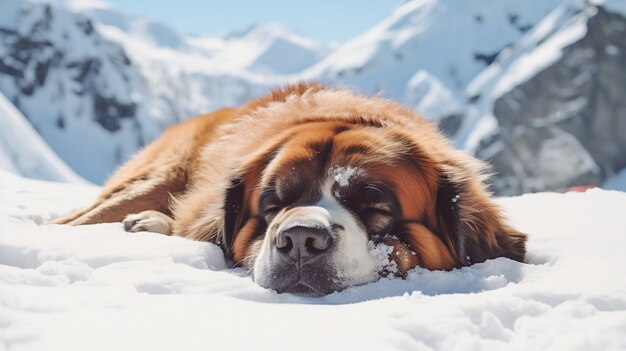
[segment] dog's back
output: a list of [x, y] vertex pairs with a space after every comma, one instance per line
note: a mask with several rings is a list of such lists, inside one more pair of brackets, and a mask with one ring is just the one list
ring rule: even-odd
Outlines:
[[162, 136], [145, 148], [119, 169], [106, 183], [94, 204], [57, 220], [53, 223], [77, 225], [112, 222], [121, 222], [128, 213], [136, 213], [146, 210], [156, 210], [169, 215], [169, 199], [186, 189], [199, 160], [203, 147], [216, 138], [218, 127], [226, 123], [235, 117], [237, 109], [231, 108], [223, 108], [212, 113], [199, 116], [175, 125], [167, 129]]

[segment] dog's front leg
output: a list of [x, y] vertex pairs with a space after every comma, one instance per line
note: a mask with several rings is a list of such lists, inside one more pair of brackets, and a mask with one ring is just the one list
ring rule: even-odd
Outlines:
[[173, 218], [166, 215], [161, 212], [152, 210], [148, 210], [137, 213], [127, 215], [123, 221], [124, 229], [128, 232], [136, 232], [145, 231], [159, 233], [167, 235], [172, 235], [172, 230]]

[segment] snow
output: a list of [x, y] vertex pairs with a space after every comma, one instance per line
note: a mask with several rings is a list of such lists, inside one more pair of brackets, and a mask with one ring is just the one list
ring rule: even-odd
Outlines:
[[626, 261], [623, 249], [626, 244], [626, 193], [596, 189], [581, 193], [541, 193], [497, 200], [517, 229], [529, 233], [529, 263], [524, 264], [502, 258], [447, 272], [418, 269], [410, 271], [406, 280], [391, 277], [319, 298], [278, 294], [255, 285], [242, 269], [226, 270], [220, 249], [211, 244], [149, 233], [126, 234], [119, 223], [74, 227], [37, 224], [90, 202], [99, 188], [31, 180], [0, 171], [0, 349], [32, 350], [51, 349], [67, 350], [208, 349], [378, 349], [382, 350], [483, 349], [508, 350], [545, 349], [556, 350], [625, 349], [626, 341], [626, 275], [622, 274]]
[[[238, 106], [255, 97], [265, 94], [273, 87], [297, 80], [291, 77], [327, 56], [330, 46], [318, 43], [277, 24], [270, 23], [256, 26], [243, 33], [228, 36], [194, 37], [186, 35], [153, 20], [124, 13], [106, 2], [97, 0], [6, 0], [0, 7], [0, 57], [11, 70], [0, 73], [0, 91], [18, 106], [54, 151], [80, 175], [93, 182], [102, 182], [122, 163], [140, 148], [156, 138], [168, 125], [226, 106]], [[34, 48], [16, 44], [22, 36], [34, 40]], [[125, 112], [119, 112], [113, 103], [120, 104]], [[31, 87], [33, 91], [24, 92], [25, 87]]]
[[77, 175], [52, 151], [26, 119], [0, 91], [0, 168], [23, 176], [47, 180], [76, 183], [85, 181]]
[[409, 106], [414, 106], [414, 111], [428, 119], [435, 120], [439, 118], [462, 113], [465, 108], [464, 104], [457, 99], [452, 92], [448, 89], [435, 77], [423, 70], [419, 70], [407, 83], [407, 91], [405, 92], [406, 102]]
[[[577, 0], [546, 0], [531, 4], [524, 0], [475, 0], [471, 1], [439, 0], [408, 1], [401, 4], [386, 18], [369, 30], [337, 46], [316, 42], [276, 23], [264, 23], [231, 35], [195, 37], [183, 34], [156, 21], [127, 14], [102, 0], [7, 0], [0, 12], [0, 26], [27, 37], [37, 26], [36, 37], [52, 46], [19, 53], [30, 58], [28, 65], [10, 65], [26, 75], [18, 82], [7, 74], [0, 74], [0, 91], [17, 104], [54, 151], [80, 175], [94, 182], [103, 182], [116, 167], [173, 123], [226, 106], [236, 106], [263, 94], [273, 87], [303, 80], [315, 80], [333, 86], [347, 86], [367, 95], [376, 94], [398, 100], [429, 119], [435, 120], [453, 115], [466, 117], [455, 137], [457, 146], [470, 150], [498, 123], [481, 121], [489, 117], [485, 107], [468, 106], [468, 95], [492, 76], [482, 71], [494, 65], [492, 59], [503, 60], [512, 47], [535, 49], [519, 42], [524, 39], [536, 44], [528, 35], [547, 14], [565, 4], [581, 2]], [[111, 131], [97, 123], [93, 99], [96, 93], [104, 97], [135, 108], [131, 116], [112, 118], [119, 126]], [[503, 84], [525, 79], [542, 64], [541, 57], [535, 55], [536, 61], [506, 70], [511, 78], [497, 80]], [[21, 87], [35, 81], [36, 63], [44, 63], [55, 57], [44, 82], [36, 85], [33, 95], [24, 94]], [[44, 31], [36, 23], [47, 23], [43, 4], [52, 4], [50, 28]], [[93, 63], [84, 82], [74, 80], [89, 61]], [[622, 0], [595, 0], [617, 8]], [[93, 23], [93, 34], [84, 33], [84, 23]], [[557, 46], [549, 45], [545, 50], [554, 55], [559, 53]], [[0, 54], [10, 46], [12, 39], [0, 44]], [[560, 28], [550, 21], [543, 21], [545, 29]], [[564, 32], [562, 43], [569, 34]]]
[[463, 122], [459, 132], [455, 137], [455, 145], [473, 153], [481, 140], [490, 134], [497, 132], [498, 123], [492, 113], [494, 102], [500, 97], [533, 77], [560, 59], [564, 48], [580, 39], [586, 34], [588, 18], [594, 15], [597, 10], [578, 0], [565, 0], [538, 23], [533, 28], [511, 47], [501, 52], [494, 63], [483, 70], [467, 85], [466, 96], [481, 97], [476, 105], [468, 107], [467, 117]]
[[[7, 29], [15, 30], [15, 34], [4, 33], [7, 37], [0, 49], [6, 56], [23, 55], [29, 59], [10, 62], [15, 69], [23, 71], [26, 78], [17, 79], [10, 75], [0, 75], [0, 89], [7, 98], [14, 102], [51, 148], [73, 169], [82, 176], [92, 181], [101, 181], [124, 159], [135, 152], [143, 140], [156, 136], [165, 126], [153, 119], [137, 132], [132, 130], [135, 121], [119, 119], [120, 129], [114, 134], [96, 123], [96, 95], [104, 99], [112, 99], [124, 105], [132, 104], [146, 95], [136, 87], [141, 84], [141, 76], [121, 62], [126, 58], [119, 45], [107, 40], [96, 32], [85, 30], [89, 19], [79, 13], [72, 12], [60, 6], [50, 8], [50, 18], [46, 15], [48, 11], [45, 3], [25, 1], [16, 1], [19, 15], [15, 20], [17, 24]], [[21, 35], [35, 41], [35, 49], [13, 44]], [[49, 67], [43, 70], [41, 83], [36, 77], [37, 67], [49, 61]], [[32, 84], [34, 90], [28, 94], [22, 93], [20, 86]], [[83, 74], [83, 83], [78, 77]], [[50, 43], [42, 46], [36, 43]]]
[[[393, 246], [385, 244], [384, 242], [376, 242], [373, 240], [369, 240], [367, 246], [368, 244], [368, 252], [374, 259], [377, 264], [376, 269], [377, 272], [385, 272], [385, 274], [392, 274], [397, 273], [398, 269], [397, 262], [390, 259], [390, 256], [393, 252]], [[391, 236], [392, 240], [397, 240], [397, 237]]]
[[334, 181], [342, 187], [348, 187], [350, 178], [359, 173], [359, 168], [354, 167], [350, 166], [346, 166], [346, 167], [335, 165], [330, 170], [334, 178]]
[[[515, 227], [530, 234], [528, 265], [501, 258], [448, 272], [413, 269], [405, 280], [389, 277], [318, 299], [279, 294], [257, 286], [242, 269], [226, 270], [222, 252], [212, 244], [148, 233], [127, 234], [119, 223], [73, 227], [40, 224], [91, 202], [100, 189], [86, 184], [62, 184], [22, 178], [3, 171], [64, 182], [80, 182], [80, 178], [59, 160], [9, 100], [0, 94], [0, 324], [0, 349], [32, 350], [185, 349], [460, 349], [626, 349], [626, 258], [622, 252], [626, 242], [626, 193], [596, 189], [581, 193], [528, 195], [498, 199]], [[99, 0], [57, 0], [51, 27], [46, 36], [70, 63], [96, 57], [103, 61], [95, 87], [124, 103], [139, 102], [136, 120], [122, 120], [121, 130], [113, 134], [95, 125], [89, 101], [70, 92], [77, 88], [70, 69], [51, 71], [46, 81], [32, 96], [21, 95], [5, 76], [0, 78], [0, 88], [12, 99], [20, 98], [20, 108], [60, 155], [91, 179], [102, 180], [123, 158], [160, 133], [169, 123], [225, 105], [236, 105], [274, 85], [301, 78], [314, 78], [336, 85], [347, 85], [368, 94], [382, 91], [385, 96], [401, 100], [432, 119], [465, 112], [467, 116], [457, 136], [457, 144], [469, 150], [498, 126], [490, 110], [495, 99], [559, 59], [562, 48], [584, 35], [587, 12], [580, 12], [583, 1], [549, 0], [529, 6], [525, 0], [458, 2], [442, 0], [408, 1], [377, 26], [333, 50], [276, 24], [261, 25], [224, 37], [188, 37], [153, 21], [132, 17]], [[10, 0], [1, 7], [0, 26], [26, 33], [44, 15], [37, 1]], [[370, 242], [369, 251], [388, 272], [395, 269], [385, 257], [391, 247]], [[338, 167], [331, 172], [339, 186], [345, 186], [358, 169]], [[76, 29], [85, 16], [95, 18], [96, 35], [89, 37]], [[626, 190], [624, 169], [603, 185], [605, 189]], [[623, 0], [594, 0], [610, 9], [626, 13]], [[475, 54], [498, 54], [495, 62], [487, 67]], [[128, 54], [133, 66], [119, 65], [121, 48]], [[466, 106], [466, 97], [481, 95], [477, 105]], [[65, 128], [56, 128], [56, 117], [65, 116]], [[33, 67], [24, 67], [24, 75], [34, 76]], [[518, 25], [535, 25], [526, 33]], [[40, 58], [52, 57], [52, 52], [44, 51]]]
[[586, 24], [588, 17], [593, 16], [587, 11], [597, 11], [593, 8], [588, 9], [581, 14], [579, 2], [566, 1], [565, 3], [550, 13], [527, 35], [522, 38], [516, 46], [512, 54], [508, 54], [505, 61], [487, 68], [468, 88], [469, 95], [475, 95], [480, 86], [487, 83], [488, 77], [497, 76], [497, 79], [489, 92], [495, 96], [500, 96], [517, 86], [552, 64], [561, 57], [563, 48], [580, 39], [586, 34]]
[[[495, 1], [491, 0], [456, 1], [452, 0], [423, 0], [419, 1], [407, 1], [398, 6], [389, 16], [369, 30], [344, 43], [313, 67], [302, 73], [304, 77], [328, 82], [334, 85], [348, 86], [366, 94], [382, 93], [386, 97], [409, 103], [430, 118], [437, 119], [459, 111], [459, 102], [466, 102], [465, 88], [490, 63], [488, 59], [519, 40], [527, 30], [537, 23], [548, 13], [561, 4], [564, 0], [549, 0], [534, 2], [530, 7], [528, 1], [520, 0]], [[423, 88], [425, 78], [429, 86], [446, 94], [438, 98], [440, 104], [450, 104], [450, 108], [431, 109], [435, 106], [427, 100], [434, 98], [434, 94], [419, 93]], [[418, 94], [411, 93], [418, 87]], [[420, 71], [427, 72], [426, 78]]]
[[[1, 36], [11, 37], [13, 29], [18, 35], [37, 39], [52, 45], [18, 53], [29, 58], [28, 64], [10, 61], [14, 53], [6, 53], [15, 39], [4, 40], [0, 48], [10, 66], [25, 74], [19, 82], [7, 74], [0, 74], [0, 90], [19, 107], [54, 151], [80, 175], [94, 182], [103, 182], [116, 167], [173, 123], [226, 106], [235, 106], [263, 94], [273, 87], [302, 80], [315, 80], [334, 86], [347, 86], [365, 94], [377, 94], [400, 101], [427, 118], [435, 120], [454, 115], [464, 119], [454, 138], [456, 146], [472, 152], [482, 139], [498, 128], [491, 111], [494, 100], [517, 85], [531, 78], [560, 57], [562, 48], [584, 35], [587, 13], [579, 11], [586, 3], [581, 0], [546, 0], [531, 4], [524, 0], [475, 0], [471, 1], [439, 0], [408, 1], [401, 4], [386, 18], [369, 30], [335, 47], [314, 41], [276, 23], [258, 24], [244, 31], [221, 36], [191, 37], [150, 19], [127, 14], [102, 0], [5, 0], [0, 11], [0, 26], [9, 30]], [[136, 108], [131, 116], [113, 118], [120, 128], [111, 131], [96, 123], [95, 94]], [[610, 10], [626, 13], [624, 0], [589, 0]], [[43, 82], [35, 84], [37, 64], [53, 62]], [[52, 4], [49, 28], [41, 31], [46, 18], [44, 4]], [[93, 34], [83, 33], [87, 19], [93, 24]], [[84, 67], [91, 67], [84, 81], [77, 79]], [[22, 93], [23, 86], [35, 86], [33, 95]], [[615, 54], [614, 48], [608, 47], [608, 54]]]
[[[299, 72], [309, 67], [324, 57], [329, 52], [329, 47], [305, 37], [278, 23], [261, 23], [240, 32], [221, 36], [192, 36], [183, 34], [159, 22], [143, 17], [130, 15], [112, 5], [98, 1], [54, 0], [67, 8], [90, 16], [96, 20], [98, 28], [107, 38], [124, 46], [133, 60], [139, 62], [143, 66], [156, 66], [170, 74], [176, 73], [197, 74], [208, 76], [230, 74], [254, 82], [267, 76], [273, 81], [278, 81], [280, 76]], [[147, 79], [158, 78], [147, 75]]]

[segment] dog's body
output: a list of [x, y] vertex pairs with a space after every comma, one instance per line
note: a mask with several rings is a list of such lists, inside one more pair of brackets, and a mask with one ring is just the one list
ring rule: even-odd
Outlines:
[[[506, 225], [483, 184], [482, 163], [459, 151], [455, 151], [433, 125], [392, 102], [358, 96], [348, 91], [302, 84], [273, 92], [270, 96], [253, 101], [239, 108], [223, 109], [174, 126], [120, 169], [105, 185], [95, 204], [55, 222], [75, 225], [123, 221], [126, 231], [147, 230], [213, 242], [221, 246], [234, 263], [251, 268], [254, 280], [263, 286], [282, 291], [319, 295], [375, 280], [378, 276], [392, 272], [401, 276], [416, 265], [431, 269], [450, 269], [501, 256], [524, 261], [526, 236]], [[391, 268], [377, 263], [371, 247], [381, 243], [387, 244]]]

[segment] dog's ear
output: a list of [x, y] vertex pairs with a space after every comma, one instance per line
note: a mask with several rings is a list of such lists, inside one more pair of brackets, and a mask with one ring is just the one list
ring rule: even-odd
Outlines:
[[232, 259], [232, 254], [231, 250], [236, 234], [247, 220], [250, 214], [245, 203], [245, 184], [243, 180], [239, 178], [233, 178], [229, 187], [226, 191], [223, 210], [224, 209], [223, 235], [222, 240], [224, 247], [225, 254], [228, 259]]
[[505, 224], [501, 211], [491, 198], [483, 183], [482, 164], [478, 161], [469, 160], [456, 166], [445, 167], [440, 173], [440, 181], [436, 196], [435, 216], [436, 220], [436, 232], [454, 255], [459, 266], [481, 262], [496, 257], [506, 257], [523, 262], [526, 254], [526, 235], [517, 231]]
[[234, 260], [237, 265], [245, 256], [246, 243], [254, 237], [264, 229], [261, 221], [255, 218], [258, 209], [259, 185], [261, 177], [266, 167], [281, 144], [277, 143], [252, 155], [247, 163], [229, 179], [229, 185], [224, 194], [222, 232], [223, 249], [228, 260]]

